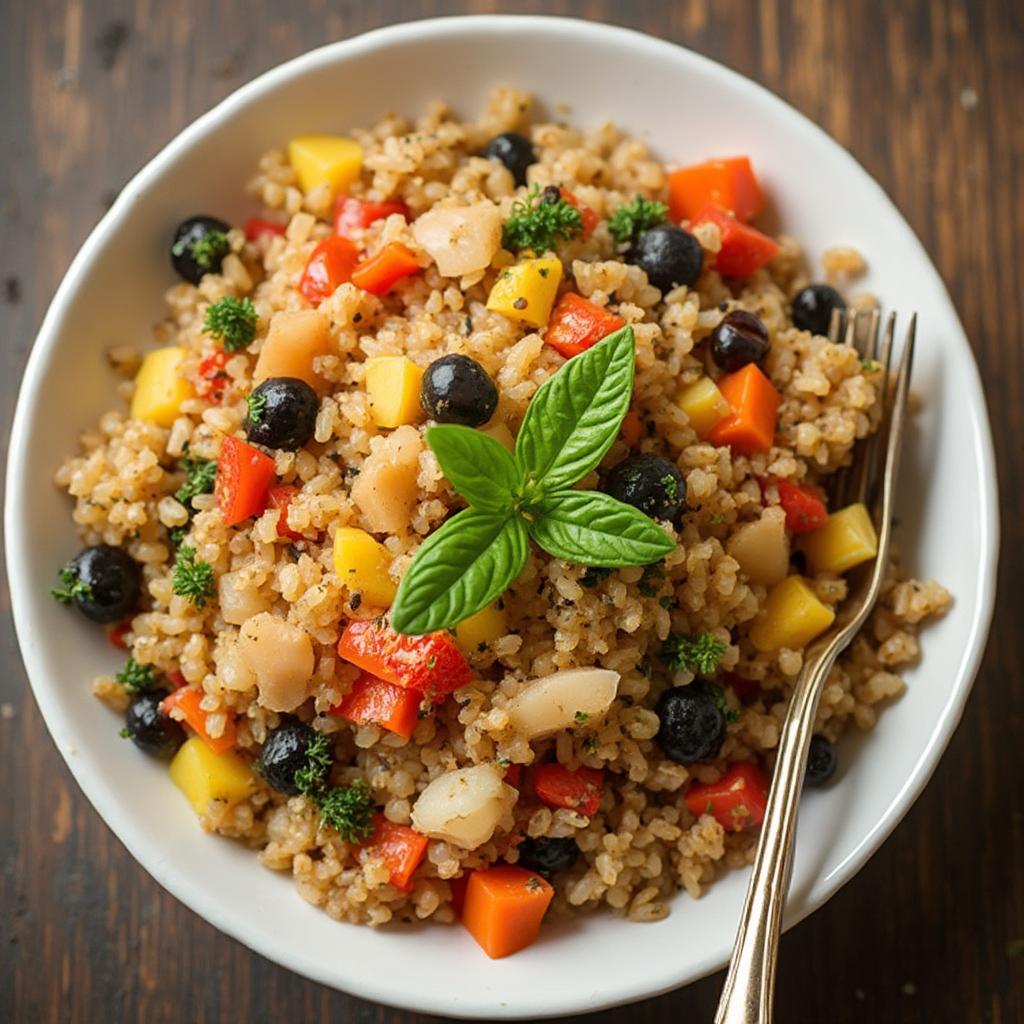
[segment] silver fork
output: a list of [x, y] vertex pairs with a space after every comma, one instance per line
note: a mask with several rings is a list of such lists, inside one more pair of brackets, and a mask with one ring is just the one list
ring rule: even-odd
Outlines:
[[890, 314], [879, 346], [879, 315], [873, 312], [866, 331], [858, 330], [865, 318], [854, 313], [844, 316], [833, 314], [829, 338], [854, 347], [865, 357], [882, 364], [882, 419], [876, 434], [858, 445], [852, 466], [838, 474], [833, 491], [836, 506], [862, 500], [871, 511], [879, 540], [876, 559], [860, 567], [851, 579], [852, 589], [829, 631], [811, 645], [794, 689], [779, 743], [773, 777], [753, 868], [715, 1024], [771, 1024], [782, 915], [790, 883], [797, 816], [810, 740], [821, 692], [837, 656], [850, 644], [877, 601], [886, 571], [891, 538], [894, 495], [901, 445], [903, 439], [916, 329], [916, 313], [911, 318], [894, 381], [889, 381], [896, 315]]

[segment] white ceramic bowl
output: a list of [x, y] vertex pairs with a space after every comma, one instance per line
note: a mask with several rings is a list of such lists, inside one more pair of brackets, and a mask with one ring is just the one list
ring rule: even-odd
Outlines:
[[389, 28], [315, 51], [261, 76], [182, 132], [131, 182], [86, 242], [58, 290], [33, 350], [23, 382], [10, 449], [6, 518], [8, 565], [18, 634], [32, 685], [54, 740], [94, 807], [154, 878], [204, 918], [267, 957], [312, 978], [370, 999], [433, 1013], [490, 1018], [572, 1014], [645, 997], [686, 983], [720, 966], [728, 954], [747, 874], [734, 872], [697, 903], [681, 895], [666, 921], [638, 926], [602, 913], [549, 929], [529, 950], [503, 961], [489, 962], [460, 927], [368, 930], [338, 924], [297, 897], [290, 879], [263, 869], [249, 850], [203, 833], [161, 766], [118, 740], [115, 720], [90, 694], [88, 678], [116, 664], [101, 631], [55, 604], [46, 594], [58, 566], [77, 548], [66, 501], [51, 484], [54, 468], [75, 446], [77, 433], [113, 403], [113, 383], [102, 354], [111, 343], [145, 340], [172, 278], [166, 241], [183, 215], [206, 211], [238, 220], [253, 209], [241, 190], [262, 151], [300, 133], [368, 125], [389, 109], [415, 113], [436, 96], [472, 117], [491, 86], [505, 82], [533, 89], [548, 107], [567, 102], [574, 122], [589, 126], [609, 118], [644, 139], [669, 163], [739, 152], [751, 154], [783, 227], [817, 255], [829, 243], [851, 243], [868, 256], [872, 271], [865, 284], [890, 307], [921, 312], [915, 387], [926, 401], [912, 432], [901, 481], [900, 546], [914, 572], [942, 580], [956, 595], [952, 612], [925, 632], [923, 664], [907, 674], [909, 689], [862, 742], [844, 744], [839, 784], [805, 797], [788, 923], [818, 907], [858, 870], [899, 821], [928, 779], [957, 722], [981, 654], [992, 608], [997, 542], [995, 476], [985, 405], [970, 350], [942, 282], [907, 224], [867, 173], [815, 126], [758, 86], [690, 52], [622, 29], [561, 19], [488, 17], [428, 21]]

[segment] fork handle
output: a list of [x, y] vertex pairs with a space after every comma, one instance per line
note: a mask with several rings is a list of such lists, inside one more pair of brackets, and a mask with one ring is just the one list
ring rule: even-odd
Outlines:
[[791, 874], [795, 832], [808, 752], [823, 680], [834, 663], [839, 650], [830, 644], [806, 662], [794, 687], [791, 703], [781, 734], [771, 788], [754, 863], [728, 973], [716, 1014], [714, 1024], [771, 1024], [781, 922]]

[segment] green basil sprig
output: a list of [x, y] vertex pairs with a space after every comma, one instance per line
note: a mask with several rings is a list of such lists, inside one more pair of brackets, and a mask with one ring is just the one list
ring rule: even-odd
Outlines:
[[617, 568], [654, 563], [673, 550], [674, 542], [656, 523], [637, 509], [602, 493], [569, 489], [597, 466], [616, 438], [631, 399], [635, 362], [635, 337], [628, 325], [570, 360], [539, 389], [530, 404], [517, 439], [514, 457], [493, 439], [471, 428], [453, 425], [435, 426], [425, 436], [448, 480], [471, 505], [448, 520], [423, 543], [403, 579], [391, 612], [393, 628], [402, 633], [418, 635], [452, 626], [493, 602], [521, 572], [529, 555], [530, 540], [555, 557], [592, 567]]

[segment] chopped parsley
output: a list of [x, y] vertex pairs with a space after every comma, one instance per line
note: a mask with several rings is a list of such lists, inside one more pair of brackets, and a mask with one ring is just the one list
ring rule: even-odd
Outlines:
[[333, 787], [320, 795], [317, 801], [322, 822], [337, 830], [342, 839], [350, 843], [356, 843], [372, 834], [374, 828], [372, 820], [374, 809], [373, 799], [368, 786], [361, 779], [348, 786]]
[[256, 391], [247, 396], [246, 401], [248, 412], [248, 419], [250, 423], [255, 424], [259, 423], [265, 411], [267, 401], [267, 397], [265, 393]]
[[213, 596], [215, 587], [213, 566], [196, 557], [196, 548], [183, 545], [178, 550], [172, 576], [172, 585], [174, 594], [187, 598], [198, 608], [204, 608], [208, 599]]
[[539, 254], [552, 250], [558, 240], [578, 237], [584, 231], [581, 212], [564, 198], [556, 186], [550, 186], [541, 193], [539, 186], [534, 185], [524, 199], [518, 199], [512, 205], [509, 218], [504, 222], [502, 244], [504, 248], [515, 251], [527, 249]]
[[668, 209], [664, 203], [648, 200], [638, 194], [635, 199], [618, 207], [608, 220], [609, 233], [620, 243], [633, 242], [645, 231], [665, 221]]
[[91, 584], [78, 578], [77, 574], [72, 562], [68, 562], [58, 573], [62, 584], [60, 588], [52, 588], [50, 592], [52, 597], [62, 604], [69, 604], [75, 599], [90, 600], [93, 596]]
[[230, 245], [226, 234], [218, 230], [207, 231], [201, 238], [191, 242], [184, 238], [178, 240], [173, 245], [171, 251], [174, 256], [182, 256], [187, 250], [192, 259], [201, 270], [208, 271], [214, 267], [230, 250]]
[[114, 678], [127, 689], [136, 693], [152, 689], [156, 683], [156, 671], [153, 665], [147, 664], [139, 664], [133, 657], [129, 656], [124, 667]]
[[725, 692], [722, 687], [711, 684], [708, 684], [707, 689], [713, 698], [716, 705], [723, 713], [724, 718], [728, 722], [733, 722], [739, 719], [739, 712], [730, 706], [726, 697]]
[[207, 308], [204, 320], [204, 331], [220, 341], [226, 351], [236, 351], [249, 345], [255, 336], [258, 317], [251, 299], [247, 297], [240, 300], [230, 296], [225, 296]]
[[174, 495], [175, 499], [187, 507], [193, 497], [200, 494], [211, 493], [214, 489], [217, 465], [215, 460], [184, 457], [179, 461], [179, 467], [186, 475], [185, 481], [177, 490]]
[[661, 657], [667, 666], [674, 671], [686, 670], [704, 676], [712, 675], [717, 669], [720, 660], [726, 649], [726, 644], [713, 633], [707, 632], [693, 636], [670, 635], [662, 647]]
[[674, 501], [678, 494], [678, 482], [676, 477], [670, 474], [666, 474], [659, 481], [662, 485], [668, 498]]
[[191, 523], [180, 526], [176, 526], [168, 529], [168, 535], [172, 545], [176, 548], [180, 547], [184, 540], [190, 528]]
[[295, 771], [294, 780], [296, 787], [304, 794], [314, 798], [324, 789], [328, 773], [333, 759], [330, 740], [323, 733], [317, 733], [306, 749], [307, 765]]
[[581, 710], [577, 710], [574, 715], [574, 722], [578, 725], [583, 725], [589, 720], [590, 714]]

